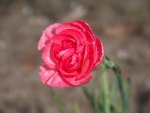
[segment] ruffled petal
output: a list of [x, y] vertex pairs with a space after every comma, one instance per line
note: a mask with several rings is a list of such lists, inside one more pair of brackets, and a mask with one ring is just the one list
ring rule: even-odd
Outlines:
[[79, 80], [76, 80], [76, 86], [78, 83], [78, 85], [82, 84], [86, 84], [93, 76], [91, 73], [87, 75], [83, 78]]
[[56, 31], [56, 33], [59, 33], [65, 30], [72, 29], [73, 30], [77, 30], [77, 31], [82, 33], [84, 29], [77, 25], [73, 25], [72, 23], [64, 23], [58, 27]]
[[72, 21], [72, 24], [75, 25], [79, 26], [83, 29], [84, 29], [85, 32], [89, 32], [94, 38], [94, 34], [91, 28], [88, 23], [85, 22], [81, 20], [75, 20], [77, 21]]
[[76, 77], [72, 78], [64, 78], [65, 81], [70, 83], [71, 85], [75, 87], [75, 86], [79, 86], [83, 84], [85, 84], [94, 76], [91, 74], [87, 74], [86, 76], [80, 79], [76, 79]]
[[83, 58], [83, 63], [81, 64], [81, 68], [79, 72], [80, 73], [77, 77], [76, 79], [80, 79], [85, 77], [85, 76], [91, 72], [94, 66], [93, 62], [95, 58], [94, 57], [94, 46], [91, 44], [87, 44], [85, 48], [85, 52]]
[[81, 33], [79, 34], [82, 35], [81, 41], [82, 39], [82, 41], [86, 41], [90, 42], [95, 40], [93, 31], [92, 31], [90, 27], [87, 23], [80, 20], [75, 20], [77, 21], [68, 22], [70, 23], [65, 23], [59, 26], [56, 31], [58, 33], [62, 32], [64, 35], [64, 31], [66, 34], [68, 31], [68, 35], [70, 32], [70, 34], [75, 30], [76, 32], [80, 32], [77, 34]]
[[62, 24], [56, 23], [54, 24], [53, 24], [46, 28], [46, 30], [44, 30], [42, 35], [39, 41], [38, 46], [38, 50], [42, 50], [46, 44], [46, 41], [56, 34], [56, 31], [54, 30], [58, 29], [56, 28]]
[[85, 37], [84, 34], [81, 33], [76, 30], [70, 29], [66, 30], [65, 30], [59, 33], [59, 34], [68, 35], [68, 37], [71, 37], [75, 39], [77, 46], [83, 45], [85, 41]]
[[41, 71], [39, 74], [42, 82], [44, 84], [46, 84], [53, 87], [71, 87], [73, 86], [69, 84], [62, 79], [59, 75], [57, 71], [53, 70], [46, 70], [49, 68], [45, 66], [42, 66], [40, 67]]
[[65, 51], [63, 50], [66, 50], [62, 47], [63, 45], [63, 41], [68, 40], [73, 41], [71, 42], [75, 43], [75, 39], [71, 36], [61, 34], [57, 34], [59, 35], [55, 35], [50, 41], [50, 45], [49, 43], [50, 46], [48, 47], [52, 49], [50, 51], [49, 49], [50, 55], [50, 56], [53, 62], [54, 61], [56, 65], [60, 59], [58, 59], [62, 57], [59, 57], [63, 55], [61, 55], [63, 51], [64, 53]]
[[47, 66], [51, 69], [55, 69], [55, 64], [52, 60], [50, 56], [50, 51], [51, 47], [50, 49], [50, 44], [46, 46], [44, 50], [42, 55], [42, 59]]
[[92, 77], [94, 75], [90, 74], [86, 75], [85, 77], [79, 80], [76, 80], [74, 76], [74, 78], [67, 78], [65, 79], [61, 78], [57, 71], [53, 70], [50, 70], [46, 65], [42, 65], [41, 67], [40, 65], [41, 72], [39, 73], [41, 80], [43, 84], [46, 84], [53, 87], [74, 87], [78, 86], [82, 84], [86, 84]]
[[95, 66], [94, 67], [98, 66], [102, 61], [102, 60], [104, 56], [104, 50], [102, 42], [100, 39], [100, 38], [97, 37], [96, 40], [96, 45], [95, 43], [96, 48], [95, 53]]

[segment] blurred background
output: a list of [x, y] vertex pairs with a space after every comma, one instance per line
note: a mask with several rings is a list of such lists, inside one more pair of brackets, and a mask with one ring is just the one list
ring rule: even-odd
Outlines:
[[[77, 103], [83, 113], [93, 113], [86, 99], [80, 89], [81, 88], [68, 88], [70, 89], [61, 88], [55, 89], [43, 85], [40, 80], [38, 74], [38, 66], [42, 63], [40, 57], [41, 53], [37, 51], [37, 44], [43, 30], [50, 24], [57, 22], [63, 22], [78, 19], [82, 19], [88, 22], [97, 35], [101, 37], [105, 47], [105, 54], [111, 57], [114, 61], [119, 61], [122, 71], [124, 77], [130, 77], [132, 86], [131, 91], [131, 99], [130, 104], [132, 113], [149, 113], [150, 109], [150, 45], [150, 0], [42, 0], [0, 0], [0, 113], [59, 113], [57, 108], [51, 95], [51, 90], [53, 89], [57, 94], [66, 104], [66, 113], [74, 113], [73, 106]], [[94, 78], [90, 81], [94, 84]]]

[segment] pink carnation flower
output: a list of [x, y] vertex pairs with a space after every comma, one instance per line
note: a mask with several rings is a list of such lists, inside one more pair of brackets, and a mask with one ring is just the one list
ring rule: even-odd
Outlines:
[[104, 54], [103, 46], [102, 43], [99, 38], [96, 37], [90, 27], [86, 22], [79, 20], [69, 22], [65, 23], [56, 23], [49, 26], [45, 29], [39, 41], [38, 48], [42, 53], [42, 59], [44, 63], [45, 64], [40, 66], [40, 76], [41, 80], [43, 83], [53, 87], [72, 87], [79, 86], [79, 85], [87, 83], [93, 76], [90, 72], [99, 64], [100, 64], [103, 58]]

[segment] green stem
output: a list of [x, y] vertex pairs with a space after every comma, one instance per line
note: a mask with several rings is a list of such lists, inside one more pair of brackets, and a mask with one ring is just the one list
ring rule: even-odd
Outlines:
[[107, 73], [105, 69], [103, 69], [104, 71], [101, 77], [100, 78], [100, 93], [102, 101], [103, 109], [103, 113], [111, 113], [110, 110], [110, 106], [111, 106], [110, 102], [110, 98], [109, 85]]
[[121, 72], [120, 74], [119, 69], [114, 69], [116, 68], [113, 69], [115, 74], [118, 79], [119, 88], [120, 90], [121, 98], [124, 110], [125, 113], [129, 113], [128, 110], [128, 100], [126, 98], [126, 94], [124, 93], [126, 93], [123, 86], [123, 80], [122, 82]]
[[120, 67], [109, 59], [108, 57], [105, 57], [103, 61], [103, 63], [109, 70], [109, 68], [113, 70], [114, 73], [118, 80], [118, 82], [121, 98], [122, 104], [124, 111], [124, 113], [129, 113], [128, 100], [127, 98], [126, 100], [126, 93], [123, 86], [123, 81], [121, 75]]

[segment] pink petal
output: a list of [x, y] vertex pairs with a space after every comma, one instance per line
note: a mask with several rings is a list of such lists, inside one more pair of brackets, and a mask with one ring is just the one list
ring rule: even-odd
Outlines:
[[41, 71], [46, 71], [51, 69], [49, 67], [45, 65], [42, 65], [39, 67]]
[[[45, 71], [41, 71], [39, 74], [42, 82], [44, 84], [46, 84], [53, 87], [71, 87], [73, 86], [69, 84], [62, 79], [55, 70], [46, 70], [45, 68]], [[44, 68], [46, 67], [42, 67], [40, 68]]]
[[93, 35], [94, 37], [94, 34], [91, 28], [88, 23], [85, 22], [81, 20], [78, 20], [71, 22], [75, 25], [77, 25], [81, 27], [86, 31], [87, 31]]
[[50, 49], [50, 44], [46, 46], [44, 50], [42, 55], [42, 59], [47, 66], [51, 69], [55, 69], [55, 64], [50, 57], [50, 51], [51, 47]]
[[94, 33], [88, 23], [85, 22], [81, 20], [75, 20], [77, 21], [73, 21], [72, 24], [75, 25], [80, 26], [84, 31], [87, 41], [91, 42], [94, 41], [95, 41], [94, 34]]
[[85, 77], [79, 80], [76, 80], [74, 76], [74, 78], [67, 78], [63, 79], [65, 78], [62, 79], [58, 73], [57, 71], [53, 70], [49, 70], [48, 67], [47, 67], [43, 65], [44, 66], [40, 66], [41, 72], [39, 73], [41, 80], [43, 84], [46, 84], [53, 87], [73, 87], [81, 85], [86, 83], [91, 79], [93, 75], [91, 74], [86, 75]]
[[70, 56], [71, 53], [71, 56], [74, 52], [74, 49], [72, 48], [68, 48], [70, 49], [66, 49], [59, 52], [59, 54], [61, 57], [64, 56]]
[[53, 24], [47, 27], [46, 30], [44, 30], [40, 40], [39, 41], [38, 46], [38, 50], [44, 49], [42, 48], [45, 47], [46, 43], [46, 41], [56, 34], [56, 32], [55, 32], [58, 27], [59, 26], [62, 24], [56, 23], [54, 24]]
[[83, 61], [83, 63], [81, 65], [81, 71], [78, 73], [80, 73], [77, 77], [76, 79], [80, 79], [83, 78], [92, 71], [93, 67], [94, 67], [93, 62], [95, 58], [94, 55], [94, 46], [91, 44], [87, 44], [85, 48], [85, 52], [83, 58], [84, 56]]
[[91, 74], [86, 75], [84, 78], [83, 78], [79, 80], [76, 80], [76, 85], [77, 83], [80, 84], [85, 84], [94, 76]]
[[70, 30], [68, 29], [75, 30], [76, 30], [80, 32], [83, 32], [83, 30], [80, 26], [74, 25], [71, 23], [62, 23], [64, 24], [60, 25], [56, 31], [56, 33], [59, 33], [65, 30]]
[[[50, 45], [49, 43], [50, 46], [48, 47], [52, 49], [47, 51], [50, 52], [48, 56], [50, 56], [53, 62], [55, 62], [56, 65], [60, 59], [59, 58], [63, 52], [65, 52], [64, 50], [61, 54], [60, 52], [62, 48], [60, 50], [60, 46], [61, 47], [63, 43], [61, 43], [65, 40], [69, 40], [73, 42], [75, 42], [74, 38], [70, 36], [61, 34], [57, 34], [59, 35], [55, 35], [50, 41]], [[47, 46], [46, 47], [47, 49]], [[69, 51], [70, 53], [70, 50]]]
[[78, 79], [75, 78], [77, 77], [71, 78], [64, 78], [64, 80], [65, 80], [73, 86], [76, 87], [74, 86], [79, 86], [83, 84], [85, 84], [94, 76], [91, 74], [87, 74], [84, 78]]
[[101, 38], [96, 38], [96, 43], [95, 47], [96, 45], [95, 55], [96, 59], [95, 62], [95, 66], [93, 67], [95, 67], [100, 64], [104, 56], [104, 50], [103, 45], [100, 39]]
[[71, 37], [75, 39], [78, 47], [80, 45], [82, 44], [83, 44], [83, 43], [85, 39], [85, 38], [84, 34], [81, 33], [76, 30], [70, 29], [66, 30], [65, 30], [59, 33], [59, 34], [68, 35], [68, 37]]
[[[73, 34], [79, 34], [83, 36], [77, 37], [78, 39], [81, 38], [80, 40], [85, 41], [86, 40], [90, 42], [94, 40], [94, 34], [90, 27], [87, 23], [80, 20], [75, 20], [77, 21], [73, 21], [69, 23], [65, 23], [61, 25], [57, 28], [56, 32], [59, 33], [61, 32], [62, 34], [66, 34], [65, 33], [70, 35], [73, 36], [75, 35]], [[72, 32], [74, 31], [77, 33]], [[86, 35], [88, 36], [85, 36]]]

